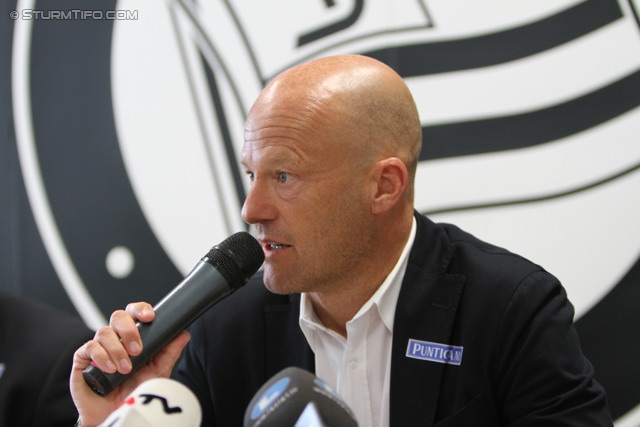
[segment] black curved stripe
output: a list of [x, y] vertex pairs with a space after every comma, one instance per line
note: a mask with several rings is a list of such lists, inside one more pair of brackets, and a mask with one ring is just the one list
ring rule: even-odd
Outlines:
[[[263, 73], [260, 66], [255, 49], [251, 42], [249, 41], [249, 37], [245, 28], [242, 24], [232, 4], [232, 0], [222, 0], [229, 13], [241, 38], [243, 47], [250, 59], [255, 75], [259, 77], [262, 86], [266, 85], [267, 80], [263, 78]], [[185, 10], [190, 16], [189, 8], [185, 8]], [[207, 37], [206, 33], [202, 32], [202, 36]]]
[[560, 139], [594, 127], [640, 106], [640, 70], [636, 72], [616, 82], [576, 99], [544, 109], [517, 115], [474, 121], [423, 127], [423, 144], [420, 156], [420, 161], [529, 147]]
[[[638, 325], [640, 325], [640, 311], [637, 304], [640, 299], [640, 257], [616, 287], [586, 314], [576, 321], [576, 325], [584, 352], [595, 367], [596, 377], [606, 390], [611, 411], [615, 420], [631, 410], [640, 402], [640, 370], [637, 365], [640, 358], [640, 346], [638, 338]], [[585, 266], [585, 268], [598, 268], [598, 266]]]
[[632, 0], [628, 0], [628, 3], [630, 8], [632, 12], [636, 23], [639, 28], [640, 28], [640, 16], [638, 10], [638, 9], [635, 5], [634, 1]]
[[[78, 20], [33, 20], [30, 82], [35, 136], [42, 175], [56, 223], [75, 266], [83, 281], [105, 316], [133, 301], [157, 302], [182, 279], [182, 275], [173, 264], [158, 241], [146, 220], [129, 181], [119, 148], [113, 113], [110, 68], [113, 20]], [[135, 256], [136, 266], [131, 275], [123, 279], [115, 279], [106, 271], [105, 260], [108, 251], [118, 244], [128, 247]], [[64, 2], [65, 10], [85, 10], [87, 3], [81, 0]], [[100, 2], [96, 10], [115, 10], [116, 0]], [[48, 3], [39, 10], [60, 9], [60, 5]]]
[[590, 32], [607, 25], [624, 16], [616, 0], [588, 0], [550, 17], [516, 28], [478, 37], [435, 43], [429, 42], [403, 46], [397, 46], [362, 53], [386, 63], [397, 71], [402, 77], [410, 77], [485, 67], [512, 61], [540, 53], [581, 37]]
[[298, 40], [298, 47], [302, 46], [345, 29], [354, 24], [357, 20], [362, 12], [364, 5], [364, 0], [355, 0], [352, 13], [344, 19], [314, 31], [301, 35]]
[[[239, 203], [239, 208], [242, 208], [246, 195], [243, 183], [238, 160], [235, 151], [229, 128], [228, 120], [225, 113], [225, 109], [222, 101], [216, 77], [214, 72], [209, 65], [206, 59], [201, 54], [201, 60], [206, 76], [214, 107], [217, 122], [219, 127], [221, 139], [227, 156], [227, 160], [233, 177], [233, 184]], [[215, 166], [210, 163], [212, 169]]]
[[584, 185], [573, 189], [557, 193], [548, 194], [548, 195], [529, 198], [509, 200], [482, 204], [454, 206], [423, 212], [423, 215], [432, 215], [446, 213], [492, 208], [516, 205], [541, 202], [564, 197], [572, 195], [595, 188], [616, 180], [622, 177], [640, 170], [640, 162], [632, 166], [602, 179]]

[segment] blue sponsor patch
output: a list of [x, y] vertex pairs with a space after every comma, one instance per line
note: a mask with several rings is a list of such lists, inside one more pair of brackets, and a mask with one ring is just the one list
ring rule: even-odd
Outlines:
[[463, 347], [460, 347], [448, 345], [409, 339], [406, 356], [412, 358], [440, 363], [456, 365], [461, 365], [463, 352]]

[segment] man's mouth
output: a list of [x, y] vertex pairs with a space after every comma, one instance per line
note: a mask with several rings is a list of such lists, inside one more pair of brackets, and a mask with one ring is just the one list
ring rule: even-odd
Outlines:
[[283, 249], [291, 246], [289, 245], [288, 245], [280, 243], [268, 243], [267, 242], [266, 247], [271, 250], [276, 250]]

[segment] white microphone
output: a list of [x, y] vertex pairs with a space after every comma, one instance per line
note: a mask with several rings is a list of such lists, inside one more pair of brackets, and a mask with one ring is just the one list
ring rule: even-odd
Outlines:
[[122, 403], [99, 427], [156, 427], [160, 426], [181, 427], [199, 427], [202, 419], [202, 413], [198, 400], [191, 390], [182, 384], [174, 380], [165, 378], [156, 378], [144, 382], [133, 391]]

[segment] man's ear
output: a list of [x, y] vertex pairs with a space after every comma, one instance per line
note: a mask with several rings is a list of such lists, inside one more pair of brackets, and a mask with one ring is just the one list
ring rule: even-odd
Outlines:
[[404, 196], [408, 185], [409, 179], [408, 172], [405, 164], [399, 158], [391, 157], [378, 161], [374, 166], [373, 174], [376, 184], [375, 190], [371, 202], [372, 214], [377, 214], [382, 213], [391, 209], [398, 204]]

